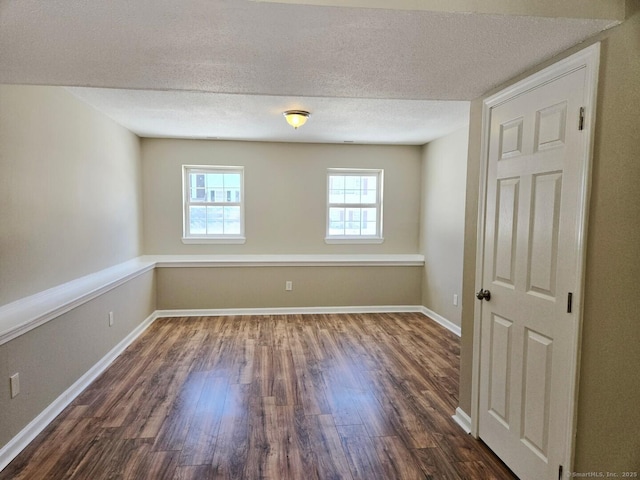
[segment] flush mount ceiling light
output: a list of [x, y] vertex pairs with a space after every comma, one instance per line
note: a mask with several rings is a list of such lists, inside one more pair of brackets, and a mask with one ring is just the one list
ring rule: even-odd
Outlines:
[[310, 116], [310, 114], [308, 111], [298, 110], [288, 110], [283, 113], [288, 124], [296, 129], [301, 126], [304, 125]]

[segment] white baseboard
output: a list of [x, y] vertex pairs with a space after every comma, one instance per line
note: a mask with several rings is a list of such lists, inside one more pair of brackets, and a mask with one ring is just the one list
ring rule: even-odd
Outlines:
[[422, 306], [420, 311], [425, 315], [429, 317], [433, 320], [440, 324], [459, 337], [461, 336], [461, 328], [457, 325], [438, 314], [434, 312], [426, 307]]
[[335, 314], [358, 313], [378, 313], [401, 312], [413, 312], [422, 313], [422, 306], [416, 305], [393, 305], [389, 306], [354, 306], [290, 307], [262, 308], [241, 308], [219, 309], [187, 309], [165, 310], [156, 310], [157, 317], [177, 317], [216, 316], [255, 315], [281, 315], [304, 314]]
[[471, 432], [471, 420], [470, 416], [465, 413], [459, 406], [456, 410], [455, 415], [452, 416], [453, 420], [468, 434], [472, 433]]
[[387, 305], [383, 306], [331, 306], [309, 307], [287, 307], [265, 308], [240, 308], [218, 309], [182, 309], [160, 310], [155, 311], [157, 318], [178, 317], [203, 317], [255, 315], [330, 314], [410, 312], [421, 313], [458, 336], [461, 336], [461, 328], [450, 321], [421, 305]]
[[142, 333], [158, 318], [155, 311], [148, 317], [72, 385], [56, 399], [3, 447], [0, 451], [0, 472], [42, 431], [88, 386]]

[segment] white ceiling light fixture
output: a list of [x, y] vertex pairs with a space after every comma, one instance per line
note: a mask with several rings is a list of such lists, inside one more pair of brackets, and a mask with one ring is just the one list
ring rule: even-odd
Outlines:
[[304, 125], [310, 116], [310, 114], [308, 111], [300, 110], [288, 110], [283, 113], [288, 124], [297, 129], [301, 126]]

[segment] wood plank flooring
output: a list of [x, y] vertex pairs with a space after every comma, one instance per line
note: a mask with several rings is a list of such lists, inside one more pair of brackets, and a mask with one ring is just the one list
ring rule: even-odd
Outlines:
[[381, 314], [257, 316], [159, 319], [13, 461], [0, 474], [0, 479], [133, 479], [137, 480], [190, 479], [294, 479], [313, 480], [336, 479], [511, 479], [516, 477], [480, 442], [467, 435], [450, 419], [457, 406], [459, 339], [419, 313]]

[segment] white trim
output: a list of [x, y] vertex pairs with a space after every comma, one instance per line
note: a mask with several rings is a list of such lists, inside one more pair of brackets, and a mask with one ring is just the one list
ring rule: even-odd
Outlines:
[[381, 244], [385, 241], [383, 237], [376, 237], [342, 236], [334, 236], [332, 237], [325, 237], [325, 243], [328, 244]]
[[159, 317], [154, 312], [140, 324], [72, 385], [50, 404], [33, 420], [25, 427], [4, 446], [0, 450], [0, 472], [40, 433], [86, 388], [103, 372], [107, 369], [112, 362], [141, 334]]
[[[383, 211], [384, 169], [333, 168], [328, 168], [326, 179], [326, 209], [325, 244], [374, 243], [382, 243], [384, 239], [383, 236]], [[348, 235], [330, 235], [330, 209], [333, 207], [343, 208], [348, 207], [359, 208], [376, 207], [376, 234], [372, 236]], [[373, 174], [377, 177], [376, 199], [375, 203], [331, 203], [330, 198], [331, 176], [372, 176]]]
[[329, 314], [368, 313], [380, 313], [409, 312], [422, 313], [422, 306], [416, 305], [385, 305], [383, 306], [329, 306], [307, 307], [286, 307], [264, 308], [240, 308], [218, 309], [204, 309], [158, 310], [155, 312], [158, 318], [179, 317], [209, 317], [226, 316], [259, 315], [284, 315]]
[[437, 323], [444, 327], [459, 337], [461, 336], [461, 327], [431, 310], [426, 307], [422, 306], [421, 311], [425, 316], [429, 317]]
[[18, 300], [0, 307], [0, 345], [5, 343], [65, 313], [105, 293], [154, 268], [156, 263], [137, 258], [71, 281], [66, 283]]
[[[245, 197], [244, 174], [244, 166], [196, 165], [182, 165], [182, 175], [183, 221], [182, 242], [186, 244], [192, 243], [197, 244], [215, 243], [220, 244], [243, 244], [246, 242], [245, 235]], [[190, 220], [189, 207], [191, 205], [189, 194], [189, 174], [200, 174], [217, 173], [224, 171], [231, 173], [235, 173], [240, 175], [240, 202], [214, 202], [208, 201], [201, 204], [198, 202], [194, 203], [195, 206], [201, 205], [240, 206], [240, 233], [228, 235], [222, 234], [199, 236], [201, 235], [191, 235], [188, 228]]]
[[227, 237], [223, 236], [218, 237], [182, 237], [182, 244], [245, 244], [247, 239], [243, 236], [238, 237], [230, 236]]
[[88, 275], [13, 302], [0, 307], [0, 345], [5, 343], [119, 286], [136, 277], [157, 267], [165, 268], [176, 267], [227, 267], [296, 266], [300, 267], [319, 266], [424, 266], [424, 256], [417, 254], [392, 254], [388, 255], [171, 255], [143, 256]]
[[[484, 245], [485, 233], [487, 181], [488, 171], [488, 159], [490, 116], [491, 110], [485, 100], [482, 109], [482, 128], [481, 133], [479, 183], [477, 220], [476, 255], [475, 285], [474, 292], [479, 291], [483, 282], [484, 260]], [[475, 438], [479, 438], [479, 407], [480, 349], [482, 305], [474, 304], [473, 308], [474, 314], [472, 367], [471, 402], [471, 433]]]
[[459, 407], [455, 410], [455, 414], [451, 417], [467, 434], [471, 434], [471, 417]]
[[567, 436], [566, 444], [568, 448], [566, 464], [573, 470], [575, 457], [575, 439], [577, 435], [578, 415], [577, 408], [578, 398], [582, 336], [583, 313], [587, 255], [587, 235], [594, 147], [595, 137], [595, 126], [600, 59], [600, 43], [597, 43], [580, 52], [586, 69], [585, 82], [585, 118], [584, 129], [587, 134], [584, 138], [586, 159], [580, 191], [580, 199], [583, 207], [579, 210], [577, 220], [578, 224], [577, 257], [576, 271], [579, 284], [574, 295], [574, 309], [577, 326], [572, 343], [572, 347], [576, 353], [572, 360], [571, 369], [573, 373], [569, 379], [569, 389], [571, 396], [571, 401], [567, 423]]
[[[577, 420], [577, 406], [582, 319], [583, 296], [585, 277], [586, 251], [586, 237], [591, 177], [591, 170], [595, 132], [594, 124], [597, 101], [597, 88], [600, 53], [600, 43], [596, 43], [544, 69], [484, 100], [483, 104], [481, 150], [480, 185], [478, 212], [478, 229], [476, 265], [476, 290], [482, 288], [485, 213], [486, 207], [486, 182], [488, 159], [488, 141], [491, 109], [507, 101], [532, 89], [583, 68], [585, 69], [585, 105], [586, 113], [584, 129], [586, 134], [584, 138], [586, 159], [580, 194], [583, 202], [577, 221], [579, 226], [577, 274], [580, 283], [574, 293], [574, 307], [576, 326], [572, 343], [575, 353], [570, 366], [569, 389], [571, 393], [566, 440], [567, 451], [564, 465], [570, 470], [573, 466]], [[471, 434], [478, 438], [479, 399], [481, 332], [482, 303], [476, 303], [474, 310], [474, 323], [471, 412]]]
[[345, 255], [322, 255], [166, 255], [146, 256], [142, 258], [155, 263], [157, 267], [234, 267], [285, 266], [424, 266], [424, 256], [419, 254]]

